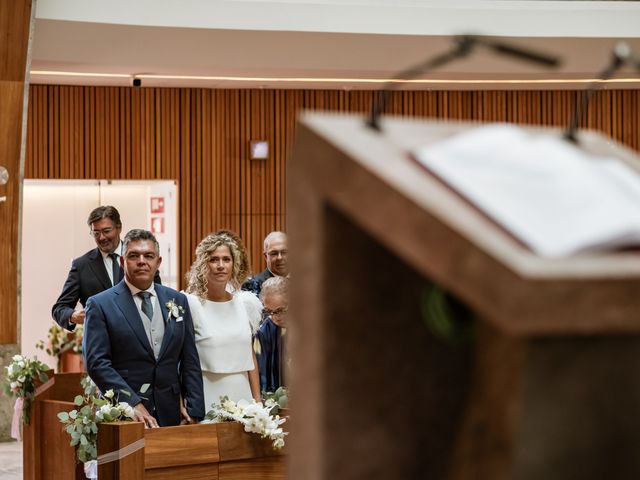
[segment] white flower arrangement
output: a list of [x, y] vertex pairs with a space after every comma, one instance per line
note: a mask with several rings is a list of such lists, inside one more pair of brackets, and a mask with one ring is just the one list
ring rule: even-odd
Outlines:
[[173, 317], [178, 322], [181, 316], [185, 312], [185, 308], [175, 302], [175, 299], [171, 299], [170, 301], [166, 302], [165, 306], [167, 307], [168, 315], [168, 321]]
[[206, 415], [203, 423], [219, 423], [227, 421], [235, 421], [243, 424], [245, 432], [254, 433], [258, 434], [263, 438], [269, 438], [272, 442], [274, 449], [281, 449], [285, 444], [284, 437], [289, 433], [282, 430], [281, 426], [287, 419], [276, 415], [269, 414], [277, 404], [272, 400], [266, 400], [264, 404], [260, 402], [241, 400], [236, 403], [225, 396], [220, 398], [220, 403], [212, 403], [212, 409]]
[[18, 407], [22, 412], [22, 417], [25, 424], [29, 424], [30, 418], [30, 406], [35, 396], [37, 382], [45, 383], [48, 379], [46, 372], [51, 368], [35, 358], [31, 359], [17, 354], [12, 357], [11, 363], [5, 367], [5, 374], [2, 382], [5, 392], [9, 396], [17, 397]]

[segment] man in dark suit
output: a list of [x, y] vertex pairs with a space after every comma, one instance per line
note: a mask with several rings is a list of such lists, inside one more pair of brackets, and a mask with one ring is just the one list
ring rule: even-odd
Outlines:
[[177, 291], [152, 282], [161, 262], [158, 244], [153, 234], [144, 230], [130, 230], [124, 240], [124, 281], [105, 291], [89, 298], [86, 305], [86, 317], [83, 347], [87, 371], [102, 393], [112, 389], [120, 401], [125, 401], [134, 407], [136, 421], [143, 421], [147, 427], [179, 425], [182, 420], [190, 424], [203, 418], [205, 413], [202, 374], [195, 341], [193, 324], [186, 297]]
[[[93, 295], [109, 288], [120, 281], [122, 277], [119, 259], [122, 249], [120, 235], [122, 227], [119, 212], [113, 206], [100, 206], [92, 211], [89, 216], [87, 222], [97, 247], [73, 261], [61, 293], [52, 309], [52, 316], [59, 325], [68, 330], [74, 330], [76, 324], [83, 324], [85, 315], [84, 309], [74, 310], [79, 300], [83, 308], [88, 298]], [[117, 278], [113, 278], [115, 270]]]
[[279, 231], [273, 231], [268, 234], [264, 241], [264, 254], [267, 267], [264, 271], [248, 280], [243, 284], [242, 289], [249, 291], [259, 296], [262, 285], [267, 279], [277, 276], [288, 277], [289, 273], [288, 258], [288, 248], [287, 235]]
[[[71, 331], [75, 329], [75, 324], [83, 324], [85, 315], [84, 308], [75, 310], [78, 301], [84, 307], [89, 297], [107, 289], [121, 281], [123, 276], [120, 260], [122, 253], [122, 243], [120, 237], [122, 226], [119, 213], [114, 206], [99, 206], [90, 213], [87, 222], [90, 228], [90, 234], [95, 240], [97, 247], [74, 260], [60, 295], [52, 309], [52, 316], [61, 327]], [[159, 283], [159, 275], [155, 280]]]

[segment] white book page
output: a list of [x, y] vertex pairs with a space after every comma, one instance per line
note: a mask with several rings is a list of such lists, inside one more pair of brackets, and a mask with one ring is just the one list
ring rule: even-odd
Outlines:
[[593, 156], [560, 138], [546, 134], [531, 134], [513, 125], [491, 125], [477, 128], [419, 149], [413, 152], [418, 161], [538, 254], [545, 257], [562, 257], [586, 248], [640, 244], [640, 177], [633, 169], [614, 159]]

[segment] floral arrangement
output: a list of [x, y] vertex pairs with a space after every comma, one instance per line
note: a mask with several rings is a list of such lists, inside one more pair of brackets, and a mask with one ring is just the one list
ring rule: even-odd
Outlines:
[[185, 311], [184, 307], [180, 305], [176, 304], [175, 299], [171, 299], [170, 301], [166, 302], [166, 306], [168, 311], [168, 321], [173, 317], [177, 321], [179, 321], [180, 317]]
[[288, 408], [288, 402], [289, 392], [287, 388], [281, 386], [274, 392], [267, 392], [263, 391], [262, 394], [263, 399], [266, 401], [272, 400], [275, 404], [270, 413], [272, 415], [278, 414], [280, 410]]
[[97, 442], [98, 424], [132, 419], [134, 415], [134, 409], [126, 402], [118, 402], [112, 390], [108, 390], [103, 396], [99, 396], [99, 391], [89, 376], [85, 376], [82, 381], [84, 395], [77, 395], [73, 401], [77, 408], [68, 412], [58, 412], [59, 421], [65, 425], [65, 429], [71, 438], [70, 445], [77, 447], [76, 455], [78, 460], [86, 464], [97, 459]]
[[47, 343], [40, 341], [36, 344], [36, 348], [43, 350], [48, 354], [59, 359], [62, 354], [68, 351], [72, 351], [75, 353], [82, 354], [83, 325], [77, 325], [73, 332], [70, 332], [56, 324], [54, 324], [49, 328], [47, 339]]
[[278, 405], [272, 400], [268, 398], [264, 403], [260, 402], [241, 400], [237, 402], [232, 401], [226, 396], [220, 397], [220, 403], [212, 403], [212, 409], [206, 415], [203, 423], [219, 423], [227, 421], [235, 421], [243, 424], [245, 432], [255, 433], [259, 434], [262, 438], [269, 438], [272, 442], [274, 449], [279, 449], [285, 446], [284, 438], [288, 433], [283, 431], [281, 425], [287, 420], [276, 415], [271, 414], [271, 410]]
[[[16, 433], [19, 438], [19, 415], [21, 415], [25, 424], [29, 424], [30, 420], [30, 406], [36, 395], [36, 382], [45, 383], [48, 379], [46, 372], [51, 368], [35, 358], [30, 359], [18, 354], [13, 356], [11, 363], [5, 367], [5, 375], [3, 379], [3, 387], [7, 395], [17, 397], [15, 407], [14, 420], [12, 428], [12, 434]], [[17, 433], [15, 431], [17, 427]]]

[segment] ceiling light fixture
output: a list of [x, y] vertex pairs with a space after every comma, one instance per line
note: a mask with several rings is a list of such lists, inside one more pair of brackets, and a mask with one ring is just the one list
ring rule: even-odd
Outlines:
[[[640, 78], [620, 78], [605, 80], [590, 78], [566, 79], [433, 79], [415, 79], [407, 80], [401, 79], [367, 78], [335, 78], [313, 77], [251, 77], [229, 76], [179, 75], [136, 74], [135, 78], [143, 79], [170, 80], [210, 81], [221, 82], [250, 82], [255, 83], [264, 82], [287, 83], [325, 83], [348, 84], [356, 83], [383, 84], [387, 83], [432, 85], [447, 84], [465, 84], [469, 85], [496, 84], [588, 84], [592, 83], [613, 84], [640, 83]], [[119, 78], [132, 79], [135, 75], [127, 74], [81, 72], [31, 70], [31, 76], [89, 77], [110, 78]]]

